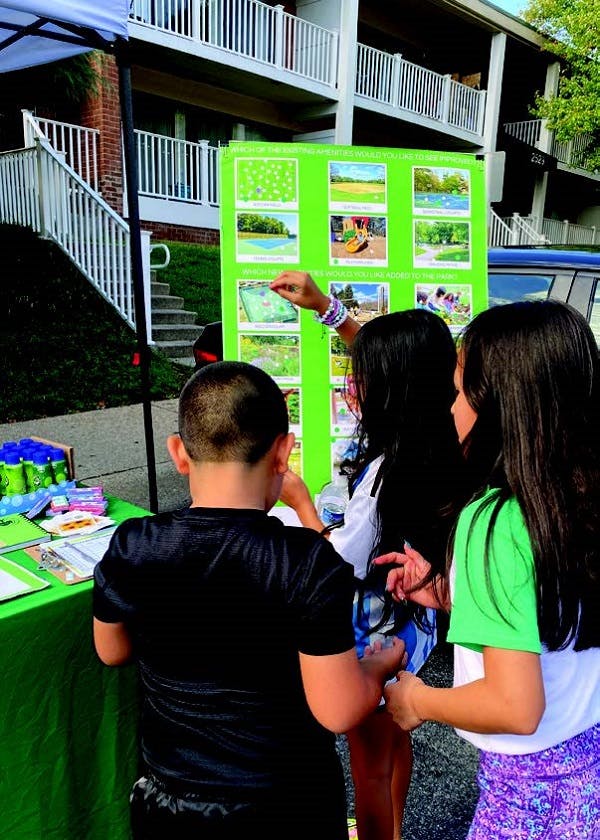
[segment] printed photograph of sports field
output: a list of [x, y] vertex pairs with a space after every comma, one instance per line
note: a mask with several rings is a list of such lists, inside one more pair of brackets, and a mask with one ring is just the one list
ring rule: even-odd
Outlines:
[[362, 164], [354, 162], [343, 163], [337, 162], [329, 162], [329, 200], [331, 209], [348, 210], [373, 210], [384, 211], [387, 205], [386, 184], [386, 166], [382, 164]]

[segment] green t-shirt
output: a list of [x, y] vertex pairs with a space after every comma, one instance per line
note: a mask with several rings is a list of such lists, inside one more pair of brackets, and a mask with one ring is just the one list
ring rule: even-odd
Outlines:
[[484, 497], [468, 505], [461, 513], [457, 526], [450, 582], [452, 604], [448, 640], [454, 643], [481, 653], [483, 647], [488, 647], [542, 653], [537, 621], [535, 574], [530, 540], [518, 502], [513, 498], [504, 503], [495, 522], [489, 550], [489, 587], [486, 581], [484, 558], [485, 540], [494, 505], [485, 506], [485, 502], [497, 492], [491, 489]]

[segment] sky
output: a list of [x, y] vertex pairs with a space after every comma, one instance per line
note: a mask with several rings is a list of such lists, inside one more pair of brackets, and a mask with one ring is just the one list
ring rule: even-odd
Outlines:
[[527, 0], [488, 0], [506, 12], [507, 12], [516, 16], [519, 16], [520, 11], [527, 6]]

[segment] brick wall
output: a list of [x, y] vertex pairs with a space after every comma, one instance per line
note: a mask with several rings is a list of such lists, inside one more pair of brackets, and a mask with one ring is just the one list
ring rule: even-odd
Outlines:
[[165, 240], [197, 244], [220, 245], [220, 234], [218, 230], [198, 228], [157, 222], [149, 222], [142, 219], [141, 224], [142, 230], [153, 232], [151, 242]]
[[122, 167], [121, 119], [120, 112], [118, 70], [114, 57], [97, 52], [92, 59], [96, 62], [100, 78], [98, 84], [98, 94], [90, 96], [82, 107], [81, 116], [82, 125], [100, 130], [98, 152], [99, 190], [103, 198], [122, 216], [124, 183]]

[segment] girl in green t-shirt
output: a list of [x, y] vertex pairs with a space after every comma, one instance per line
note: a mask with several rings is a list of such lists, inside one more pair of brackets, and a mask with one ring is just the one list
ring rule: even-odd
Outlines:
[[407, 546], [404, 554], [385, 554], [376, 562], [405, 564], [390, 571], [387, 584], [394, 597], [451, 610], [448, 638], [454, 645], [454, 687], [427, 687], [419, 677], [402, 671], [385, 692], [387, 707], [400, 727], [411, 731], [427, 719], [449, 724], [480, 750], [479, 798], [468, 840], [509, 838], [556, 840], [597, 840], [600, 836], [600, 421], [600, 362], [595, 339], [583, 316], [564, 303], [548, 300], [498, 306], [480, 313], [463, 332], [455, 380], [456, 398], [452, 412], [476, 493], [461, 514], [450, 546], [448, 576], [435, 578], [424, 558]]

